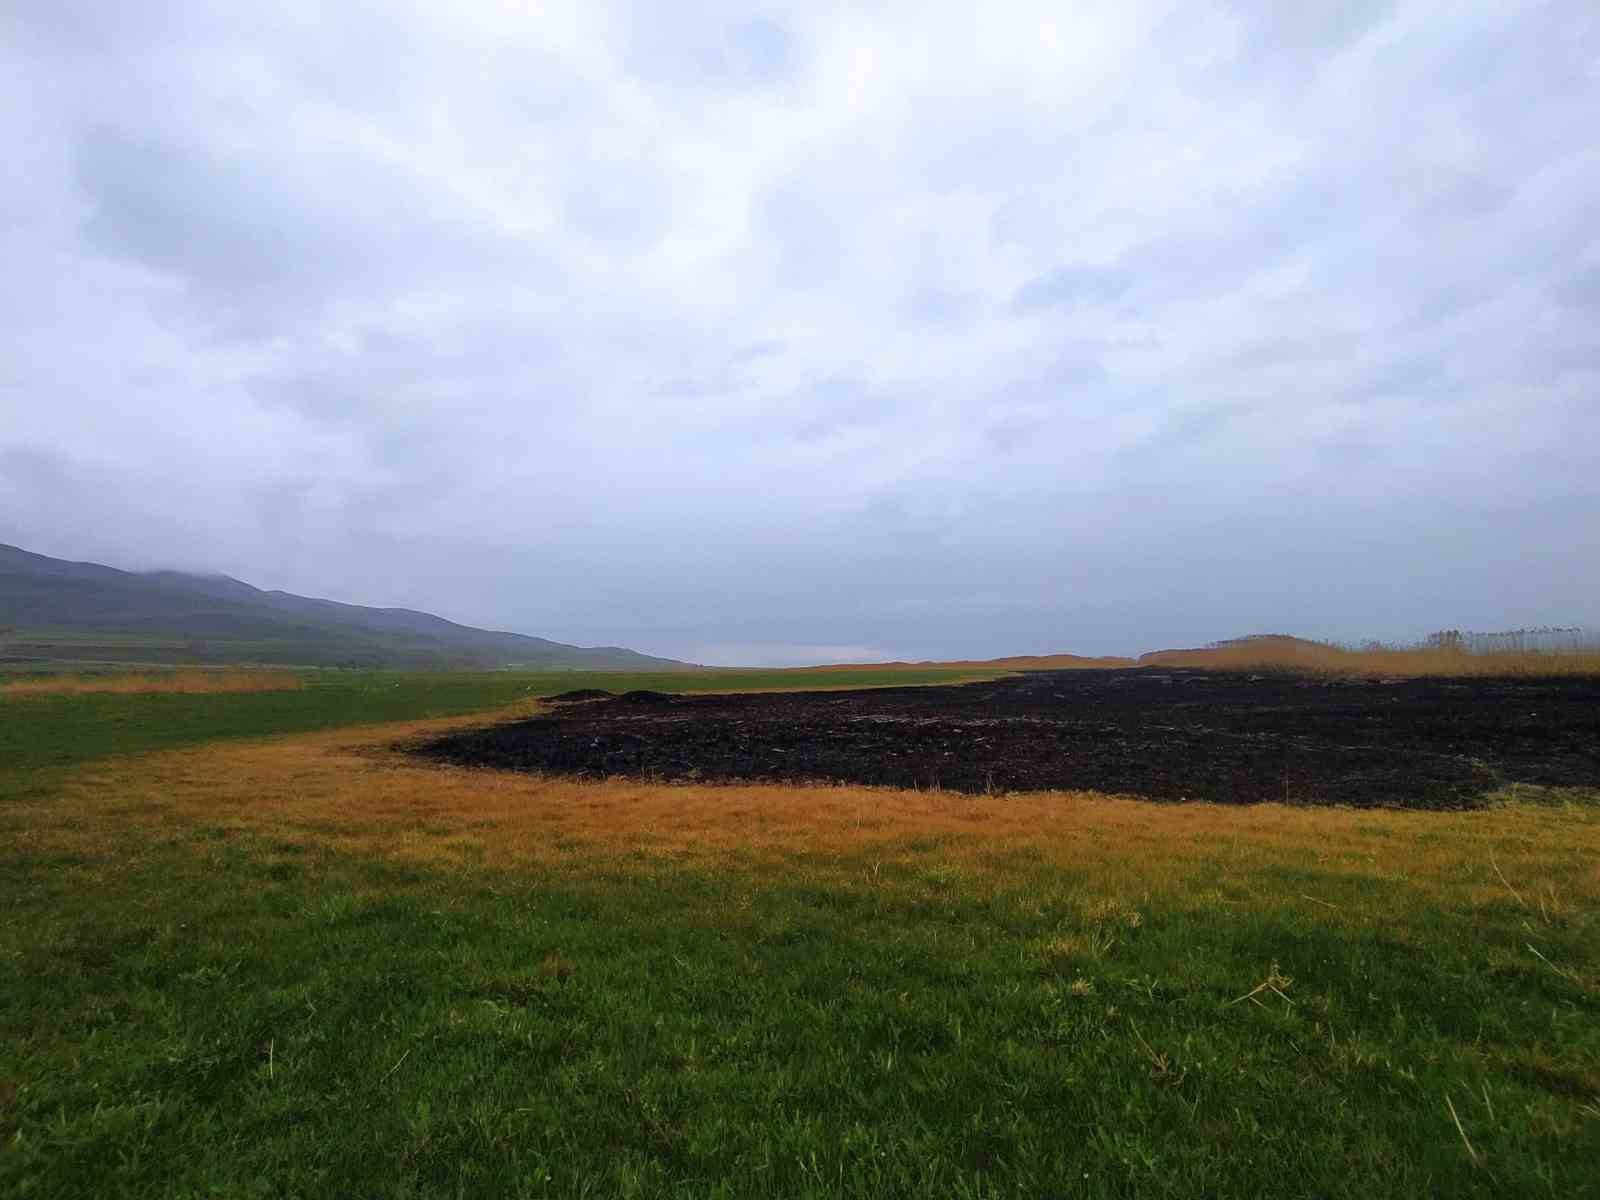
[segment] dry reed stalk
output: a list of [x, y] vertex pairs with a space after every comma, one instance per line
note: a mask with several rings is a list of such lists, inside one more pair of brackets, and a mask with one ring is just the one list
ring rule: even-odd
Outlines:
[[1464, 1129], [1448, 1093], [1446, 1093], [1445, 1098], [1451, 1116], [1469, 1155], [1470, 1159], [1475, 1167], [1482, 1166], [1480, 1156], [1473, 1146]]
[[1508, 881], [1495, 860], [1494, 851], [1492, 846], [1489, 851], [1491, 864], [1495, 873], [1499, 878], [1501, 882], [1517, 901], [1519, 905], [1525, 909], [1529, 907], [1527, 903], [1518, 891]]

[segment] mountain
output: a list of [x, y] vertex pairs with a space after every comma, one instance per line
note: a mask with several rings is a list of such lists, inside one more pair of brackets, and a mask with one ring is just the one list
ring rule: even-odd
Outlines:
[[372, 608], [257, 588], [226, 576], [163, 571], [134, 573], [90, 563], [67, 562], [0, 544], [0, 663], [50, 660], [197, 663], [245, 662], [275, 664], [411, 668], [500, 667], [657, 671], [683, 669], [689, 665], [616, 647], [578, 647], [526, 635], [471, 628], [428, 613], [398, 608]]

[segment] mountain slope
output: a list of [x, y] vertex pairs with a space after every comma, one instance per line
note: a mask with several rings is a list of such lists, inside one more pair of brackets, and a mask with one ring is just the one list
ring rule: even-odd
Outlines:
[[133, 573], [91, 563], [68, 562], [0, 544], [0, 656], [11, 660], [50, 659], [156, 662], [235, 662], [428, 668], [516, 666], [571, 669], [668, 670], [687, 665], [615, 647], [579, 647], [513, 633], [478, 629], [415, 610], [372, 608], [260, 589], [226, 576], [201, 576], [172, 571]]

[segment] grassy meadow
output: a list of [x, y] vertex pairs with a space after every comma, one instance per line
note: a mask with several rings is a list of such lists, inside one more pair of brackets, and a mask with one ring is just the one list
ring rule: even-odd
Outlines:
[[[729, 670], [666, 673], [307, 671], [133, 671], [108, 669], [93, 673], [37, 673], [0, 675], [0, 799], [10, 790], [41, 787], [38, 771], [106, 756], [169, 748], [201, 741], [305, 732], [351, 725], [499, 710], [578, 687], [596, 687], [618, 692], [637, 689], [686, 692], [861, 687], [889, 684], [948, 683], [992, 677], [999, 672], [929, 666], [871, 671], [820, 668], [785, 672]], [[236, 679], [267, 680], [270, 686], [228, 686]]]
[[0, 696], [0, 1194], [22, 1197], [139, 1196], [1582, 1196], [1600, 1194], [1600, 809], [1593, 794], [1541, 792], [1466, 814], [1158, 804], [1078, 793], [980, 796], [870, 789], [591, 783], [422, 766], [394, 745], [492, 711], [525, 715], [547, 694], [579, 686], [667, 689], [839, 685], [837, 673], [716, 672], [665, 677], [327, 674], [280, 691], [68, 691]]

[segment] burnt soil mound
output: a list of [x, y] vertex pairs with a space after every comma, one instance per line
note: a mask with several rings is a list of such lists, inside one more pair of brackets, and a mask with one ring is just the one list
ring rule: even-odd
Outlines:
[[1161, 799], [1458, 809], [1480, 805], [1486, 793], [1510, 783], [1590, 787], [1600, 785], [1600, 678], [1327, 680], [1176, 669], [1044, 671], [967, 685], [779, 694], [676, 696], [630, 694], [494, 727], [458, 732], [421, 744], [415, 752], [454, 764], [592, 777], [626, 776], [657, 780], [839, 782], [979, 792], [1081, 788]]
[[548, 700], [558, 702], [573, 702], [597, 700], [610, 698], [615, 694], [604, 689], [592, 688], [582, 688], [571, 690], [548, 697]]

